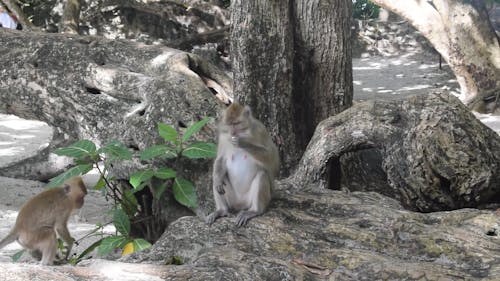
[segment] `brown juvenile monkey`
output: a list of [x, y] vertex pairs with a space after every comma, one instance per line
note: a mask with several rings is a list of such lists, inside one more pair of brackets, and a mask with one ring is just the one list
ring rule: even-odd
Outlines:
[[43, 265], [52, 265], [56, 256], [57, 250], [57, 237], [59, 236], [67, 245], [66, 260], [70, 252], [74, 241], [68, 230], [67, 225], [68, 218], [75, 209], [80, 209], [84, 203], [84, 197], [88, 193], [81, 177], [77, 176], [66, 181], [63, 186], [45, 190], [29, 200], [23, 205], [17, 217], [15, 225], [8, 235], [0, 242], [0, 249], [6, 245], [17, 240], [19, 244], [30, 251], [33, 257], [40, 258]]
[[238, 227], [245, 225], [248, 220], [263, 213], [271, 201], [271, 191], [274, 183], [274, 179], [279, 173], [279, 159], [278, 150], [265, 127], [262, 123], [253, 117], [250, 108], [234, 102], [223, 112], [221, 121], [219, 123], [218, 150], [213, 169], [213, 191], [216, 207], [216, 211], [210, 214], [206, 220], [208, 224], [212, 224], [219, 217], [227, 216], [230, 210], [239, 211], [235, 222]]

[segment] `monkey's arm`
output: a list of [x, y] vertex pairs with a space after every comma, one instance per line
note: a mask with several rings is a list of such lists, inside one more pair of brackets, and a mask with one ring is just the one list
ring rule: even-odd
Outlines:
[[258, 160], [264, 163], [269, 163], [272, 153], [271, 148], [273, 144], [266, 145], [263, 141], [258, 141], [254, 138], [250, 137], [245, 137], [239, 136], [241, 137], [232, 137], [232, 144], [245, 150]]
[[67, 228], [67, 222], [63, 222], [61, 223], [57, 223], [56, 226], [56, 231], [59, 236], [66, 242], [67, 246], [67, 251], [65, 257], [65, 259], [67, 259], [71, 251], [73, 244], [75, 240], [70, 234], [68, 229]]
[[216, 191], [220, 194], [224, 194], [225, 193], [224, 186], [223, 187], [225, 178], [226, 180], [227, 174], [227, 169], [224, 164], [224, 157], [218, 156], [220, 157], [217, 157], [214, 163], [213, 172], [213, 186]]

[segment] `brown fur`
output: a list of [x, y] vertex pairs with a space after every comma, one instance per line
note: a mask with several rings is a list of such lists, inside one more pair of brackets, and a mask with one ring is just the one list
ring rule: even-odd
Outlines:
[[73, 177], [64, 183], [63, 186], [45, 190], [29, 200], [23, 205], [17, 217], [15, 225], [8, 235], [0, 243], [0, 248], [16, 240], [25, 248], [31, 250], [33, 256], [42, 256], [41, 259], [42, 264], [47, 265], [53, 264], [57, 250], [57, 236], [61, 237], [68, 245], [67, 257], [74, 241], [67, 228], [67, 222], [73, 210], [82, 208], [84, 201], [84, 197], [88, 193], [81, 177]]

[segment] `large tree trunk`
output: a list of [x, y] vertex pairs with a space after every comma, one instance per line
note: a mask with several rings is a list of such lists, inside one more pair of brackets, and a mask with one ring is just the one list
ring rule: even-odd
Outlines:
[[295, 0], [294, 5], [294, 50], [295, 54], [293, 84], [294, 107], [297, 113], [294, 117], [296, 130], [300, 133], [300, 143], [302, 150], [306, 147], [318, 123], [325, 119], [342, 111], [351, 106], [353, 97], [351, 39], [350, 30], [351, 26], [352, 4], [351, 0], [334, 0], [330, 1], [314, 0]]
[[[500, 202], [500, 136], [483, 124], [456, 98], [448, 94], [437, 92], [426, 95], [414, 96], [404, 100], [384, 101], [370, 101], [357, 104], [347, 110], [320, 123], [301, 161], [292, 181], [301, 190], [311, 185], [333, 189], [376, 191], [399, 200], [402, 205], [410, 209], [424, 212], [448, 210], [483, 205]], [[351, 164], [348, 175], [340, 173], [338, 166], [341, 158], [348, 153], [368, 150], [378, 152], [373, 159], [369, 159], [353, 169]], [[386, 174], [385, 181], [375, 176], [368, 160], [379, 164], [378, 168]], [[365, 173], [368, 167], [370, 172]]]
[[317, 125], [320, 121], [349, 107], [352, 101], [352, 71], [350, 47], [350, 29], [351, 1], [344, 0], [328, 1], [303, 0], [289, 1], [239, 1], [232, 1], [232, 50], [236, 99], [251, 106], [259, 119], [265, 123], [279, 148], [282, 162], [282, 173], [286, 176], [298, 161]]
[[295, 115], [292, 94], [293, 58], [293, 32], [290, 20], [290, 7], [286, 1], [272, 1], [262, 0], [252, 1], [238, 0], [232, 2], [232, 19], [231, 52], [233, 60], [233, 73], [235, 99], [250, 106], [253, 110], [256, 117], [262, 121], [269, 130], [280, 151], [282, 170], [286, 174], [291, 168], [293, 163], [297, 162], [301, 154], [301, 150], [297, 142], [298, 137], [292, 121]]
[[59, 31], [62, 33], [78, 34], [79, 24], [80, 13], [81, 1], [79, 0], [66, 0], [64, 5], [63, 14], [60, 22]]
[[462, 95], [461, 100], [470, 108], [482, 112], [492, 112], [500, 105], [500, 41], [492, 27], [483, 1], [479, 0], [466, 1], [462, 0], [435, 0], [431, 1], [409, 0], [402, 3], [396, 0], [371, 0], [377, 4], [390, 10], [406, 19], [425, 36], [448, 63], [456, 76], [461, 88]]

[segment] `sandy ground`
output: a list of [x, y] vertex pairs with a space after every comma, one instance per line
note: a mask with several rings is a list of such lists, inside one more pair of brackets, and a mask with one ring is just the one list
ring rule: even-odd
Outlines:
[[443, 65], [442, 69], [439, 69], [439, 58], [435, 55], [424, 55], [416, 53], [410, 53], [401, 56], [393, 57], [380, 57], [376, 56], [372, 57], [353, 59], [353, 77], [354, 99], [359, 101], [372, 99], [387, 100], [397, 99], [409, 95], [424, 94], [430, 89], [446, 89], [457, 96], [460, 91], [459, 86], [454, 76], [447, 65]]
[[2, 115], [0, 117], [0, 169], [11, 165], [24, 159], [29, 155], [33, 155], [42, 149], [46, 148], [52, 138], [52, 130], [46, 123], [39, 121], [21, 119], [12, 115]]
[[[374, 56], [370, 57], [353, 59], [353, 77], [354, 101], [361, 101], [373, 99], [386, 100], [396, 99], [410, 95], [423, 94], [427, 93], [430, 89], [444, 89], [448, 90], [453, 94], [458, 97], [460, 93], [460, 88], [456, 80], [449, 67], [443, 62], [441, 70], [439, 67], [439, 59], [437, 55], [416, 53], [409, 53], [401, 56], [391, 57], [384, 57]], [[499, 134], [500, 134], [500, 116], [496, 116], [489, 114], [482, 114], [474, 113], [479, 120]]]
[[[370, 99], [392, 99], [413, 94], [422, 94], [433, 88], [445, 88], [458, 95], [458, 84], [447, 67], [439, 69], [438, 58], [426, 55], [408, 54], [403, 56], [387, 58], [383, 57], [368, 57], [353, 60], [354, 82], [354, 99], [358, 101]], [[52, 129], [43, 122], [21, 119], [11, 115], [0, 115], [0, 168], [5, 167], [34, 155], [40, 150], [46, 147], [52, 137]], [[0, 237], [4, 237], [8, 232], [14, 223], [20, 206], [30, 197], [42, 191], [44, 184], [38, 182], [17, 180], [0, 177]], [[105, 223], [110, 220], [109, 211], [110, 206], [97, 191], [90, 191], [83, 209], [70, 219], [69, 228], [73, 235], [78, 240], [94, 228], [96, 223]], [[22, 248], [16, 243], [12, 243], [0, 251], [0, 262], [10, 262], [10, 256]], [[488, 115], [477, 115], [481, 120], [500, 134], [500, 118]], [[79, 253], [98, 238], [84, 240], [73, 249]], [[90, 175], [83, 177], [88, 186], [94, 186], [96, 175]], [[22, 261], [34, 263], [32, 259], [25, 255]], [[111, 233], [114, 228], [107, 228], [106, 232]]]

